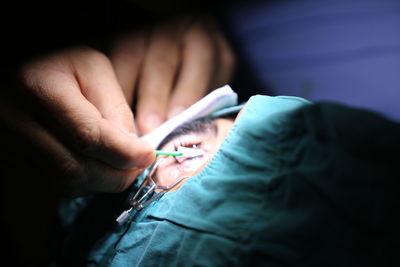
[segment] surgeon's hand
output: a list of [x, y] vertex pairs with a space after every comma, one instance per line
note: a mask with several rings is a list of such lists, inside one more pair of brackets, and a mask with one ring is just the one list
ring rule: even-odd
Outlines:
[[111, 59], [119, 81], [129, 104], [133, 103], [135, 94], [137, 95], [135, 117], [139, 130], [142, 134], [146, 134], [158, 126], [165, 120], [178, 114], [206, 94], [210, 89], [214, 89], [229, 82], [235, 65], [235, 57], [228, 43], [213, 21], [208, 18], [201, 18], [185, 17], [155, 27], [151, 29], [125, 36], [116, 41], [111, 55]]
[[[94, 192], [120, 192], [129, 186], [140, 172], [155, 160], [155, 151], [146, 143], [136, 136], [133, 115], [118, 82], [111, 63], [108, 58], [101, 53], [89, 48], [81, 47], [59, 52], [33, 61], [22, 68], [20, 80], [22, 84], [18, 90], [8, 90], [7, 94], [1, 97], [0, 112], [0, 119], [17, 133], [32, 144], [35, 151], [30, 153], [35, 157], [40, 157], [43, 170], [54, 167], [58, 170], [58, 175], [54, 179], [68, 196], [79, 196]], [[20, 151], [23, 155], [29, 151]]]

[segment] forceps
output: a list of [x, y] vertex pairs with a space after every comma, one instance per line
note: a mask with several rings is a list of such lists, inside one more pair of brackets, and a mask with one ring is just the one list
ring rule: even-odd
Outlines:
[[154, 163], [150, 168], [150, 171], [141, 184], [138, 189], [134, 196], [128, 199], [128, 203], [132, 206], [129, 209], [124, 211], [116, 220], [121, 225], [127, 218], [133, 209], [139, 211], [148, 205], [154, 200], [160, 197], [180, 183], [183, 179], [189, 178], [189, 176], [185, 176], [178, 179], [174, 182], [167, 186], [157, 185], [154, 180], [154, 176], [156, 172], [158, 166], [162, 163], [165, 158], [161, 158]]
[[[135, 210], [140, 210], [147, 206], [150, 202], [160, 197], [167, 192], [173, 188], [183, 180], [190, 177], [189, 176], [185, 176], [178, 179], [174, 182], [167, 186], [157, 185], [153, 178], [159, 164], [166, 158], [162, 158], [155, 162], [146, 178], [144, 180], [136, 193], [133, 197], [129, 199], [129, 203]], [[155, 191], [160, 189], [160, 192]], [[153, 196], [150, 195], [153, 194]]]
[[[149, 168], [149, 171], [134, 196], [129, 198], [128, 201], [131, 207], [123, 212], [116, 220], [120, 225], [124, 222], [133, 209], [139, 211], [148, 205], [153, 201], [158, 198], [159, 198], [179, 184], [180, 182], [189, 177], [190, 176], [186, 176], [179, 178], [174, 182], [166, 186], [158, 185], [155, 181], [154, 176], [156, 173], [158, 166], [167, 158], [163, 158], [159, 159]], [[173, 152], [157, 151], [158, 155], [181, 156], [187, 158], [194, 159], [192, 158], [200, 157], [204, 155], [204, 151], [198, 149], [182, 147], [180, 146], [177, 151]]]

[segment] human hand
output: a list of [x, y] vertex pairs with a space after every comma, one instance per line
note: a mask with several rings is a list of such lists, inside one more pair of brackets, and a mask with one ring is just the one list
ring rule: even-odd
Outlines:
[[75, 48], [51, 55], [37, 60], [24, 66], [21, 72], [22, 86], [18, 92], [9, 92], [7, 97], [3, 97], [0, 107], [0, 119], [14, 129], [17, 133], [30, 141], [41, 156], [44, 168], [54, 166], [59, 170], [60, 181], [56, 181], [69, 196], [78, 196], [93, 192], [120, 192], [129, 186], [140, 172], [155, 160], [155, 151], [146, 143], [136, 136], [132, 112], [117, 81], [112, 65], [106, 56], [90, 48]]
[[168, 23], [156, 26], [152, 30], [139, 32], [119, 39], [112, 48], [111, 59], [117, 76], [128, 102], [132, 105], [134, 101], [134, 95], [137, 94], [135, 116], [136, 122], [141, 134], [146, 134], [158, 126], [165, 120], [177, 115], [203, 96], [211, 89], [221, 86], [229, 82], [235, 65], [235, 57], [228, 43], [211, 19], [182, 18]]

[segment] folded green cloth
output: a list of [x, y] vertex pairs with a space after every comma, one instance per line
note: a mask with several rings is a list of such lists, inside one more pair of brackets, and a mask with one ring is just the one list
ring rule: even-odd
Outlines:
[[[399, 177], [400, 125], [367, 111], [330, 103], [320, 103], [312, 104], [302, 98], [284, 97], [253, 96], [247, 103], [245, 109], [211, 162], [198, 174], [190, 179], [178, 190], [167, 194], [138, 213], [133, 213], [123, 226], [114, 225], [114, 220], [124, 208], [126, 194], [95, 196], [84, 205], [69, 224], [57, 258], [58, 265], [133, 266], [380, 266], [385, 266], [395, 255], [399, 237], [397, 214], [400, 210]], [[71, 211], [64, 210], [64, 215], [72, 217]]]

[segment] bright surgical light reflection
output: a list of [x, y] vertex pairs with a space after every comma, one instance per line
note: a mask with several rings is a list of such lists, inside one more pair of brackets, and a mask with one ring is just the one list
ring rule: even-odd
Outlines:
[[[198, 150], [199, 153], [189, 153], [190, 156], [182, 156], [178, 157], [166, 156], [159, 156], [158, 159], [162, 157], [165, 158], [158, 167], [155, 177], [156, 184], [166, 186], [176, 181], [183, 176], [192, 177], [203, 169], [212, 157], [217, 151], [234, 123], [233, 120], [225, 119], [217, 119], [213, 121], [216, 131], [208, 130], [201, 132], [192, 132], [178, 136], [170, 141], [161, 148], [162, 150], [171, 151], [177, 151], [181, 150], [183, 153], [188, 147], [192, 150]], [[173, 189], [176, 190], [181, 185], [179, 185]]]

